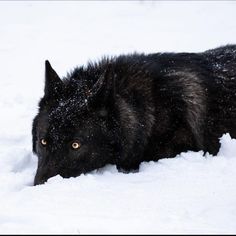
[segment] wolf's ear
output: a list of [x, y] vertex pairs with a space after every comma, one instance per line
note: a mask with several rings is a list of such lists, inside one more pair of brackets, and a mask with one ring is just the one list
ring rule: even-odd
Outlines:
[[102, 89], [103, 88], [106, 86], [106, 71], [102, 73], [96, 82], [93, 86], [91, 91], [91, 95], [94, 96], [99, 93]]
[[111, 66], [107, 65], [109, 66], [102, 72], [97, 80], [90, 90], [88, 91], [87, 102], [88, 107], [91, 106], [95, 106], [100, 104], [107, 105], [113, 103], [114, 99], [115, 91], [115, 83], [113, 74], [114, 74], [112, 69]]
[[113, 79], [114, 76], [112, 74], [111, 65], [109, 64], [106, 69], [102, 72], [98, 79], [93, 86], [91, 90], [91, 96], [95, 96], [102, 93], [104, 97], [104, 94], [107, 98], [108, 93], [109, 93], [113, 90], [112, 87], [114, 86]]
[[48, 60], [46, 60], [45, 63], [45, 87], [44, 92], [45, 90], [45, 96], [47, 97], [51, 96], [53, 97], [57, 95], [62, 91], [63, 87], [63, 83], [62, 81], [54, 70], [51, 66]]

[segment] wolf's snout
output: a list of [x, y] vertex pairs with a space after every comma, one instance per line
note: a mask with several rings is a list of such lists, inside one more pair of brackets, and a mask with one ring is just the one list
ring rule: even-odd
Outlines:
[[34, 186], [36, 185], [43, 184], [50, 178], [57, 175], [58, 173], [58, 171], [56, 170], [50, 170], [47, 168], [38, 168], [37, 172], [35, 176], [34, 182]]

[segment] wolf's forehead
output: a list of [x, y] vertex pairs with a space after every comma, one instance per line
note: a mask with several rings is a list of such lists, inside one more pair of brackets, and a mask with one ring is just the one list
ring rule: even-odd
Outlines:
[[50, 109], [48, 116], [49, 116], [49, 120], [53, 119], [57, 120], [57, 118], [58, 118], [62, 120], [67, 119], [67, 120], [71, 118], [72, 119], [74, 119], [77, 114], [82, 112], [86, 107], [87, 101], [86, 99], [78, 99], [78, 97], [72, 97], [65, 100], [63, 99], [57, 101]]
[[48, 134], [48, 133], [53, 131], [54, 132], [59, 132], [61, 128], [62, 124], [69, 124], [69, 122], [66, 122], [64, 118], [63, 120], [62, 118], [59, 114], [52, 116], [50, 111], [49, 111], [43, 110], [45, 111], [40, 112], [38, 119], [38, 132], [42, 134]]
[[69, 122], [65, 120], [56, 119], [58, 120], [52, 119], [50, 121], [48, 113], [45, 113], [39, 117], [38, 124], [38, 128], [37, 130], [39, 138], [43, 138], [50, 139], [51, 144], [52, 144], [56, 147], [58, 147], [64, 143], [65, 142], [73, 138], [76, 132], [76, 130], [74, 126]]

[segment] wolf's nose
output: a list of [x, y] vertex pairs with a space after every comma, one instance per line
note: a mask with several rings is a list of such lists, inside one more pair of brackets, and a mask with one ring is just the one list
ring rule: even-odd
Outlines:
[[35, 178], [34, 182], [34, 186], [42, 184], [43, 184], [47, 181], [46, 177], [45, 179]]

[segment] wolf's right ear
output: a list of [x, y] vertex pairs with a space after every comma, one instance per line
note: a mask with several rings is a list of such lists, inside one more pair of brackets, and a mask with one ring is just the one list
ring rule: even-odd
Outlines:
[[48, 97], [54, 97], [59, 94], [62, 90], [64, 85], [63, 82], [51, 66], [48, 60], [46, 60], [45, 63], [45, 87], [44, 92], [45, 90], [45, 96]]

